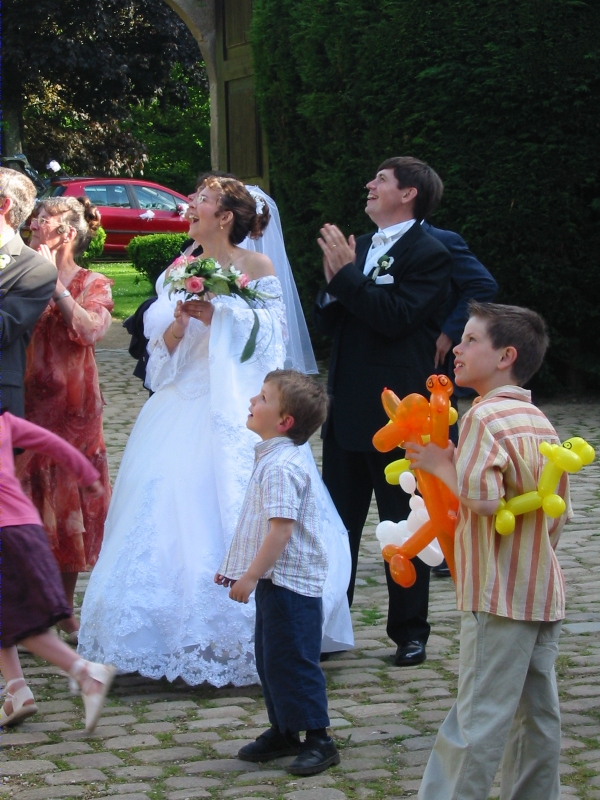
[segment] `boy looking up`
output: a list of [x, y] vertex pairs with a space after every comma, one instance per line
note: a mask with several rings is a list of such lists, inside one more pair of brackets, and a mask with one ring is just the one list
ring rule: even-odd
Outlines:
[[[215, 578], [216, 583], [230, 588], [230, 598], [246, 604], [251, 593], [256, 589], [255, 657], [271, 727], [251, 743], [241, 748], [237, 756], [243, 760], [261, 762], [292, 754], [298, 756], [286, 769], [294, 775], [313, 775], [340, 761], [336, 747], [326, 730], [329, 724], [325, 679], [319, 664], [322, 635], [322, 592], [328, 566], [311, 479], [298, 448], [318, 429], [326, 417], [328, 400], [325, 389], [309, 376], [290, 370], [275, 370], [267, 375], [260, 393], [251, 399], [247, 427], [263, 439], [256, 447], [255, 463], [232, 544]], [[299, 731], [306, 731], [305, 743], [300, 742]]]
[[[457, 449], [410, 445], [407, 454], [413, 466], [437, 476], [461, 499], [455, 544], [457, 605], [461, 613], [459, 676], [457, 700], [439, 730], [419, 791], [419, 800], [485, 800], [489, 795], [498, 766], [502, 759], [501, 800], [560, 800], [559, 761], [561, 738], [558, 694], [554, 668], [561, 622], [565, 614], [564, 578], [554, 551], [567, 515], [553, 521], [540, 510], [517, 516], [514, 533], [505, 537], [495, 533], [495, 516], [500, 501], [536, 489], [544, 461], [538, 449], [541, 442], [559, 443], [557, 434], [542, 412], [531, 403], [530, 392], [521, 388], [540, 368], [548, 343], [544, 321], [534, 311], [513, 306], [471, 303], [470, 317], [459, 345], [454, 348], [456, 385], [474, 387], [481, 399], [463, 416]], [[557, 490], [569, 505], [566, 475]]]

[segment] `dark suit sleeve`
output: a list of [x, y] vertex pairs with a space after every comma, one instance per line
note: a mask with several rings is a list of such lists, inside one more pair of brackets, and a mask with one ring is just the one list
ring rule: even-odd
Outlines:
[[443, 332], [456, 344], [460, 341], [468, 316], [468, 304], [471, 299], [483, 302], [492, 302], [498, 289], [497, 283], [491, 274], [479, 260], [474, 256], [461, 236], [453, 232], [431, 228], [426, 231], [443, 243], [450, 253], [452, 260], [451, 280], [452, 292], [455, 302], [454, 306], [441, 327]]
[[0, 305], [1, 342], [3, 347], [30, 333], [49, 301], [55, 288], [57, 277], [56, 268], [49, 262], [41, 258], [37, 263], [26, 271], [2, 298]]
[[445, 299], [451, 262], [449, 253], [444, 248], [432, 243], [433, 247], [416, 247], [402, 257], [402, 269], [397, 271], [392, 267], [388, 273], [394, 277], [393, 285], [378, 285], [351, 264], [345, 266], [333, 277], [326, 290], [338, 299], [345, 308], [375, 331], [391, 339], [403, 339], [415, 331], [435, 310]]
[[340, 319], [343, 309], [340, 303], [335, 300], [330, 301], [326, 290], [320, 290], [317, 296], [313, 314], [315, 326], [320, 333], [331, 336], [333, 335]]

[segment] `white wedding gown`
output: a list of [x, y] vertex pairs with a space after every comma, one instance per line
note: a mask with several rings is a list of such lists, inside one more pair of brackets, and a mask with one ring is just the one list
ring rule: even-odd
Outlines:
[[[258, 393], [267, 372], [282, 365], [285, 357], [285, 315], [278, 278], [270, 275], [251, 285], [270, 296], [256, 311], [261, 321], [256, 350], [248, 362], [241, 364], [239, 359], [255, 318], [245, 302], [236, 297], [217, 297], [210, 327], [193, 318], [173, 355], [169, 355], [161, 335], [172, 320], [177, 294], [170, 299], [160, 277], [157, 285], [158, 299], [145, 314], [145, 327], [151, 352], [146, 378], [155, 393], [143, 407], [130, 436], [113, 491], [101, 553], [89, 581], [82, 609], [78, 651], [83, 657], [151, 677], [183, 678], [188, 684], [245, 685], [258, 682], [254, 661], [254, 600], [244, 606], [229, 599], [227, 590], [212, 581], [231, 540], [253, 465], [257, 436], [245, 427], [250, 397]], [[351, 648], [353, 637], [346, 593], [350, 572], [350, 554], [346, 531], [320, 478], [308, 444], [302, 449], [322, 491], [320, 504], [329, 560], [329, 572], [324, 590], [324, 651]]]

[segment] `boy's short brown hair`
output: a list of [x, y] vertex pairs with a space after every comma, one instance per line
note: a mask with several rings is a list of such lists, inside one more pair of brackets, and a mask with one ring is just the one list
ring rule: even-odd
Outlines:
[[291, 415], [294, 419], [294, 424], [285, 434], [297, 445], [303, 445], [309, 438], [324, 422], [327, 414], [329, 400], [325, 387], [310, 376], [291, 369], [283, 370], [279, 369], [269, 372], [263, 381], [275, 384], [279, 393], [280, 412], [284, 415]]
[[536, 311], [517, 306], [471, 301], [469, 305], [469, 316], [485, 320], [487, 333], [495, 350], [511, 346], [517, 350], [517, 357], [512, 366], [512, 374], [517, 384], [521, 386], [528, 382], [539, 369], [543, 361], [549, 342], [546, 323]]

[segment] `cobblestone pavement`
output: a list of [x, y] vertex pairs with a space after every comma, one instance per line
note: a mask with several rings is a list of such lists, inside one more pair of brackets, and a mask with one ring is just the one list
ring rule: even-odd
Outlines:
[[[364, 537], [353, 615], [357, 648], [325, 663], [332, 730], [342, 754], [341, 764], [314, 778], [295, 779], [283, 771], [284, 759], [262, 766], [236, 760], [237, 749], [266, 728], [267, 718], [259, 687], [220, 689], [148, 680], [135, 675], [118, 678], [97, 732], [90, 737], [83, 731], [81, 701], [68, 695], [67, 679], [54, 668], [23, 655], [25, 673], [38, 701], [39, 714], [14, 731], [2, 734], [0, 795], [27, 800], [70, 797], [110, 797], [114, 800], [183, 800], [187, 798], [288, 798], [292, 800], [334, 800], [408, 796], [416, 793], [437, 727], [451, 705], [456, 687], [459, 618], [455, 608], [453, 588], [450, 579], [432, 579], [430, 603], [432, 628], [427, 661], [417, 668], [395, 668], [390, 661], [395, 649], [385, 633], [386, 591], [382, 564], [374, 534], [375, 513], [371, 514]], [[568, 582], [568, 617], [563, 629], [558, 667], [563, 717], [563, 748], [561, 764], [564, 798], [600, 799], [600, 608], [598, 584], [600, 557], [600, 467], [597, 463], [573, 479], [573, 500], [577, 515], [563, 535], [558, 552]], [[133, 362], [122, 348], [126, 344], [116, 324], [97, 355], [106, 402], [105, 425], [113, 477], [133, 421], [147, 395], [131, 374]], [[545, 404], [544, 408], [563, 438], [581, 434], [600, 449], [600, 408], [592, 403]], [[77, 590], [80, 601], [87, 581], [83, 577]], [[312, 442], [318, 457], [319, 440]]]

